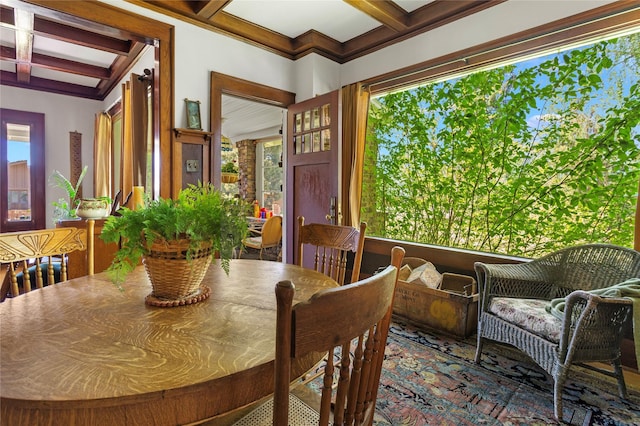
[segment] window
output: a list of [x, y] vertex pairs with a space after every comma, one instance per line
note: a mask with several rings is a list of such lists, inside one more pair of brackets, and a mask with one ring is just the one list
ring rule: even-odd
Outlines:
[[535, 257], [565, 246], [588, 241], [608, 242], [633, 247], [633, 223], [628, 219], [634, 215], [640, 171], [639, 80], [640, 37], [637, 33], [614, 40], [604, 41], [519, 63], [486, 70], [379, 97], [371, 102], [361, 217], [368, 222], [368, 234], [404, 240], [530, 257]]
[[283, 198], [282, 191], [284, 175], [282, 164], [282, 138], [258, 144], [258, 160], [262, 165], [261, 179], [262, 183], [260, 186], [262, 195], [261, 198], [261, 205], [274, 211], [274, 214], [281, 214], [283, 205]]
[[2, 143], [0, 147], [0, 215], [1, 221], [0, 232], [11, 232], [45, 228], [45, 203], [45, 184], [46, 186], [44, 163], [44, 115], [40, 114], [6, 109], [2, 109], [0, 114], [2, 118]]

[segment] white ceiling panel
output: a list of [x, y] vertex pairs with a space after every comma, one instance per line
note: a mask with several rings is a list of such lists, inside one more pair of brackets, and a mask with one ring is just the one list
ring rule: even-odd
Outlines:
[[435, 0], [395, 0], [394, 2], [403, 9], [407, 12], [412, 12], [417, 9], [428, 4], [433, 2]]
[[357, 10], [342, 0], [311, 0], [279, 1], [239, 0], [234, 0], [224, 8], [224, 11], [284, 35], [294, 38], [306, 32], [311, 28], [339, 41], [344, 42], [356, 36], [380, 26], [379, 22]]
[[15, 30], [11, 29], [12, 28], [2, 27], [0, 25], [0, 45], [14, 48], [15, 46]]
[[16, 68], [15, 63], [7, 61], [1, 61], [0, 64], [0, 69], [3, 71], [7, 71], [13, 73], [17, 72], [16, 71]]
[[31, 76], [51, 80], [69, 83], [90, 87], [95, 87], [99, 83], [99, 79], [54, 70], [38, 67], [33, 67], [31, 71]]
[[51, 38], [47, 38], [36, 35], [34, 38], [33, 51], [37, 53], [43, 54], [63, 59], [72, 60], [85, 63], [92, 65], [108, 68], [113, 62], [117, 55], [111, 53], [75, 44], [69, 43]]

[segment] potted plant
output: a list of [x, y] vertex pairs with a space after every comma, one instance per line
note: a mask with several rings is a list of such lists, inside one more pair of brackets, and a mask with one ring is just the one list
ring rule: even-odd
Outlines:
[[64, 190], [69, 198], [69, 202], [61, 197], [58, 201], [52, 203], [54, 207], [53, 219], [55, 223], [67, 219], [74, 219], [79, 217], [86, 219], [98, 219], [108, 216], [110, 212], [111, 201], [110, 197], [81, 198], [77, 196], [84, 177], [88, 169], [88, 166], [84, 166], [74, 186], [59, 170], [54, 170], [50, 176], [49, 181], [51, 185]]
[[234, 161], [228, 161], [222, 166], [221, 171], [221, 178], [223, 183], [233, 183], [237, 182], [239, 170], [237, 166]]
[[[191, 185], [181, 191], [176, 199], [159, 199], [150, 201], [145, 208], [134, 210], [123, 208], [118, 212], [122, 215], [108, 217], [100, 237], [106, 242], [120, 243], [120, 247], [107, 271], [112, 281], [121, 289], [126, 276], [143, 260], [153, 287], [153, 297], [170, 301], [181, 300], [197, 292], [213, 256], [219, 256], [222, 268], [228, 273], [235, 248], [240, 245], [248, 230], [247, 216], [249, 206], [244, 200], [227, 198], [210, 183]], [[167, 290], [159, 287], [166, 284], [173, 286]], [[170, 259], [174, 261], [172, 265], [168, 265]]]
[[68, 202], [64, 198], [60, 198], [52, 203], [54, 207], [53, 219], [55, 224], [56, 223], [61, 220], [73, 218], [77, 218], [76, 210], [80, 200], [77, 196], [80, 186], [89, 166], [84, 166], [75, 185], [73, 185], [59, 170], [54, 170], [49, 177], [49, 182], [51, 186], [57, 187], [65, 191], [68, 197]]

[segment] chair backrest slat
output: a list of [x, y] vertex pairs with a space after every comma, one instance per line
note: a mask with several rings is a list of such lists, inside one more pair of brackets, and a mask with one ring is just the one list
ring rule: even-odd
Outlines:
[[298, 264], [304, 267], [304, 246], [313, 246], [313, 269], [327, 275], [342, 285], [346, 283], [346, 271], [349, 251], [354, 253], [354, 259], [351, 277], [349, 282], [354, 282], [359, 279], [366, 228], [366, 223], [361, 223], [359, 229], [347, 226], [313, 223], [304, 225], [305, 218], [301, 216], [298, 219], [298, 239], [297, 246]]
[[[0, 262], [8, 264], [9, 282], [9, 287], [12, 297], [34, 290], [56, 283], [56, 272], [54, 264], [59, 264], [59, 281], [67, 281], [67, 254], [77, 250], [87, 250], [87, 256], [90, 260], [87, 273], [93, 275], [93, 238], [88, 238], [86, 229], [79, 229], [72, 227], [57, 228], [0, 234]], [[7, 292], [3, 288], [3, 295]]]
[[[320, 291], [307, 300], [293, 305], [295, 286], [289, 281], [281, 281], [276, 286], [277, 313], [274, 406], [273, 425], [286, 426], [288, 422], [289, 389], [292, 360], [314, 352], [327, 354], [324, 370], [320, 408], [320, 424], [327, 425], [333, 412], [333, 424], [370, 424], [374, 411], [384, 352], [391, 316], [398, 274], [405, 251], [399, 247], [393, 247], [391, 259], [391, 265], [376, 275], [347, 285]], [[337, 367], [339, 371], [337, 388], [334, 393], [334, 359], [338, 358], [336, 348], [340, 351]]]

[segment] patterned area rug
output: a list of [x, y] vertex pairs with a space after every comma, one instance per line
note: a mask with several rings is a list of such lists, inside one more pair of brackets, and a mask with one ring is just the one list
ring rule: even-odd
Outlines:
[[[553, 381], [527, 357], [513, 348], [489, 342], [485, 343], [481, 365], [473, 363], [476, 345], [475, 337], [461, 341], [448, 336], [426, 331], [394, 319], [389, 335], [377, 403], [375, 425], [411, 426], [430, 425], [542, 425], [559, 424], [553, 418]], [[628, 387], [630, 401], [623, 401], [618, 397], [616, 384], [614, 380], [578, 367], [573, 369], [563, 391], [564, 422], [575, 425], [640, 425], [640, 389]]]

